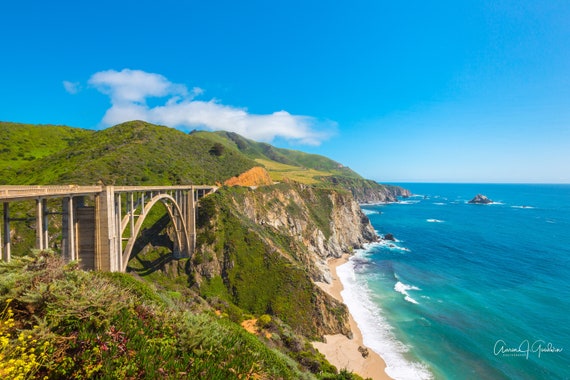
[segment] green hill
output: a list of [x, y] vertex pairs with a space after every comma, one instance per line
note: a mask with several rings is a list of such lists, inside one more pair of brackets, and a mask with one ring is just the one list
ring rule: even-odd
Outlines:
[[[154, 125], [140, 121], [131, 121], [100, 131], [76, 133], [76, 139], [71, 139], [69, 135], [73, 136], [72, 128], [65, 129], [65, 133], [56, 134], [62, 127], [36, 127], [34, 133], [51, 135], [52, 148], [40, 157], [24, 150], [32, 146], [31, 138], [19, 138], [21, 126], [16, 124], [2, 125], [3, 130], [8, 130], [4, 143], [24, 153], [25, 162], [18, 162], [18, 167], [6, 166], [0, 171], [2, 184], [73, 184], [86, 185], [100, 182], [108, 184], [124, 185], [210, 184], [221, 182], [253, 167], [257, 164], [235, 149], [228, 148], [221, 152], [211, 152], [213, 145], [212, 140], [186, 134], [173, 128]], [[0, 153], [2, 161], [9, 159], [7, 153]], [[26, 130], [34, 130], [27, 125]]]
[[362, 177], [350, 169], [335, 161], [323, 156], [314, 154], [310, 154], [300, 151], [278, 148], [266, 143], [258, 142], [251, 140], [232, 132], [219, 131], [214, 133], [208, 132], [194, 132], [198, 136], [204, 136], [205, 138], [214, 139], [219, 143], [230, 148], [235, 148], [267, 169], [274, 180], [281, 181], [286, 178], [301, 182], [314, 184], [321, 182], [321, 177], [332, 176], [338, 176], [356, 179], [362, 179]]
[[80, 129], [63, 126], [43, 125], [33, 125], [5, 122], [0, 122], [0, 180], [2, 184], [15, 183], [19, 180], [18, 175], [21, 169], [27, 166], [32, 162], [55, 154], [72, 146], [82, 139], [91, 135], [94, 131]]

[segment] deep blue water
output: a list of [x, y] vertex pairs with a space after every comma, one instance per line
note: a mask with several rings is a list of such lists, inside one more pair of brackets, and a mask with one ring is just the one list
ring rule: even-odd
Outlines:
[[[362, 206], [379, 234], [393, 233], [397, 242], [373, 245], [355, 255], [349, 263], [339, 268], [339, 275], [345, 286], [343, 296], [364, 334], [366, 344], [386, 358], [390, 375], [399, 378], [473, 379], [570, 379], [570, 185], [419, 184], [400, 184], [416, 195], [399, 203], [369, 206]], [[480, 192], [496, 202], [489, 205], [473, 205], [466, 202]]]

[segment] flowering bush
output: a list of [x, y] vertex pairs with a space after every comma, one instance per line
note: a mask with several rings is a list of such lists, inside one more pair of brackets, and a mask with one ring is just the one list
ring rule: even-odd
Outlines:
[[25, 330], [16, 335], [16, 323], [14, 319], [14, 313], [12, 309], [9, 305], [12, 300], [8, 299], [4, 308], [0, 315], [0, 378], [13, 380], [30, 378], [38, 370], [42, 363], [46, 361], [47, 356], [46, 352], [50, 343], [46, 340], [42, 345], [34, 336], [38, 326], [34, 326], [33, 330]]

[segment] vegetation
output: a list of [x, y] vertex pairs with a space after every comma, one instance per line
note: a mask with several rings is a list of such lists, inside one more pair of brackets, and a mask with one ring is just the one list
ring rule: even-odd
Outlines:
[[[12, 167], [6, 168], [1, 172], [0, 184], [75, 184], [84, 185], [100, 183], [122, 185], [214, 184], [239, 174], [255, 166], [255, 162], [234, 149], [220, 149], [210, 140], [187, 134], [171, 128], [149, 124], [141, 121], [132, 121], [107, 129], [86, 134], [66, 146], [61, 140], [56, 144], [62, 149], [20, 164], [17, 168]], [[4, 143], [19, 151], [25, 148], [16, 134], [8, 134]], [[9, 157], [0, 151], [0, 162]], [[4, 129], [11, 130], [15, 126], [3, 124]], [[47, 132], [51, 127], [40, 127]]]
[[320, 356], [310, 353], [301, 339], [277, 321], [270, 319], [263, 328], [282, 333], [280, 340], [289, 341], [288, 346], [299, 345], [297, 352], [320, 370], [315, 372], [278, 350], [242, 328], [223, 315], [216, 315], [209, 306], [196, 301], [188, 288], [184, 297], [172, 297], [167, 288], [158, 289], [151, 284], [137, 279], [128, 274], [78, 271], [76, 263], [65, 265], [60, 257], [48, 251], [37, 251], [7, 263], [0, 263], [0, 348], [0, 376], [4, 379], [51, 378], [172, 378], [244, 379], [248, 378], [281, 379], [346, 378]]
[[5, 122], [0, 122], [0, 181], [6, 184], [11, 183], [19, 183], [11, 181], [19, 181], [17, 174], [21, 167], [25, 167], [32, 162], [52, 155], [62, 150], [72, 147], [80, 140], [94, 133], [95, 132], [76, 128], [47, 125], [39, 126]]

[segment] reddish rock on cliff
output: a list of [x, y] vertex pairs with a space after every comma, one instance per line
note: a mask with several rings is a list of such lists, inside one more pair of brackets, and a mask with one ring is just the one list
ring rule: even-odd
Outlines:
[[271, 185], [273, 182], [268, 172], [264, 168], [260, 167], [255, 167], [235, 177], [233, 177], [225, 181], [224, 184], [230, 186], [246, 186], [250, 187], [255, 186]]

